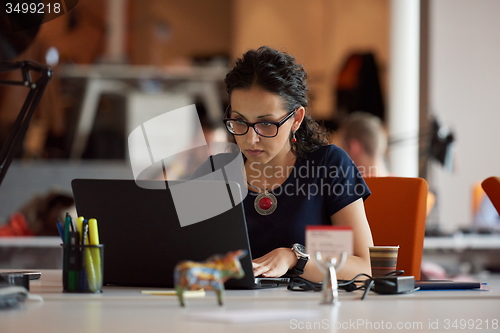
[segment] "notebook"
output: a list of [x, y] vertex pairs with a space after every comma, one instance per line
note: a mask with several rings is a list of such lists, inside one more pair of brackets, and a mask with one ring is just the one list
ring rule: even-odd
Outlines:
[[[104, 246], [104, 265], [103, 284], [110, 285], [153, 287], [174, 287], [173, 273], [175, 265], [182, 260], [204, 261], [213, 254], [221, 254], [240, 249], [247, 250], [248, 254], [239, 260], [246, 275], [241, 279], [229, 279], [224, 286], [228, 288], [243, 289], [260, 287], [253, 275], [252, 261], [242, 200], [234, 200], [239, 203], [221, 214], [200, 222], [181, 227], [170, 189], [157, 190], [145, 189], [137, 186], [134, 180], [75, 179], [71, 182], [78, 215], [87, 218], [97, 218], [100, 241]], [[211, 182], [207, 181], [199, 181], [196, 185], [202, 191], [206, 191]], [[192, 210], [200, 209], [193, 201]], [[240, 188], [235, 182], [230, 188]], [[233, 191], [233, 195], [241, 195], [240, 191]], [[266, 279], [267, 286], [275, 282]]]
[[458, 281], [444, 280], [423, 280], [419, 281], [415, 281], [415, 287], [419, 288], [419, 290], [458, 290], [475, 289], [479, 290], [486, 286], [485, 283], [465, 281], [465, 282]]

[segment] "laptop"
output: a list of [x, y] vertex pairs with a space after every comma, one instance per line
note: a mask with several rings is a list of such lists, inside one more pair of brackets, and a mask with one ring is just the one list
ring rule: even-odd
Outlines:
[[[157, 190], [145, 189], [137, 186], [134, 180], [86, 179], [73, 179], [72, 186], [78, 216], [97, 219], [100, 241], [104, 246], [104, 268], [103, 281], [104, 285], [138, 286], [143, 287], [174, 287], [173, 273], [175, 265], [182, 260], [204, 261], [213, 254], [221, 254], [240, 249], [245, 249], [249, 253], [239, 260], [246, 275], [241, 279], [230, 279], [224, 284], [228, 289], [248, 289], [275, 286], [282, 283], [286, 283], [288, 279], [265, 279], [261, 282], [253, 276], [252, 260], [242, 200], [234, 200], [239, 203], [221, 214], [200, 222], [181, 227], [170, 189]], [[204, 192], [212, 182], [200, 181], [196, 185]], [[233, 191], [233, 195], [241, 196], [240, 191]], [[236, 183], [230, 187], [240, 189]], [[197, 210], [196, 205], [193, 201], [192, 209]]]

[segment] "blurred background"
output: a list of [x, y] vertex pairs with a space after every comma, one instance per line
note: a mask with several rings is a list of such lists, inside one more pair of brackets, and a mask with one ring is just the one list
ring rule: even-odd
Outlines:
[[[471, 233], [495, 234], [498, 226], [495, 221], [486, 228], [478, 228], [473, 222], [484, 196], [477, 185], [487, 177], [500, 174], [499, 132], [500, 114], [500, 43], [500, 0], [308, 0], [84, 0], [66, 14], [42, 25], [32, 43], [12, 61], [31, 60], [50, 65], [54, 74], [32, 119], [24, 140], [0, 188], [0, 225], [9, 223], [13, 213], [22, 212], [47, 220], [60, 211], [71, 209], [71, 180], [75, 178], [133, 178], [127, 156], [127, 138], [132, 129], [157, 115], [188, 104], [196, 104], [207, 141], [226, 141], [220, 118], [229, 101], [223, 83], [226, 71], [245, 51], [267, 45], [295, 56], [308, 72], [311, 101], [309, 111], [330, 132], [332, 143], [338, 143], [337, 131], [350, 112], [363, 111], [380, 118], [388, 134], [387, 167], [394, 176], [425, 177], [436, 200], [427, 222], [428, 236], [454, 236]], [[24, 100], [23, 88], [0, 85], [0, 147], [4, 143]], [[489, 256], [494, 249], [481, 249], [481, 256]], [[54, 230], [43, 230], [36, 234], [51, 234]], [[437, 251], [429, 245], [428, 256]]]

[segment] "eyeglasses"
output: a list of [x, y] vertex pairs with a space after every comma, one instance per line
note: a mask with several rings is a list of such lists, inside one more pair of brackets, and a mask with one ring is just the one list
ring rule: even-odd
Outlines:
[[[257, 122], [253, 123], [249, 123], [242, 119], [223, 118], [223, 121], [227, 129], [231, 134], [236, 135], [245, 135], [248, 131], [251, 126], [259, 136], [268, 138], [275, 137], [278, 133], [278, 129], [289, 119], [294, 115], [296, 110], [293, 110], [285, 116], [282, 120], [278, 122], [266, 121]], [[228, 113], [230, 106], [229, 106], [226, 112], [226, 114]]]

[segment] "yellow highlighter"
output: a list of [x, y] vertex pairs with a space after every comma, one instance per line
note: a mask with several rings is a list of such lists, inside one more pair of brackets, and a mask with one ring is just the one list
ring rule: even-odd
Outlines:
[[[95, 267], [92, 254], [89, 248], [85, 248], [84, 252], [85, 260], [85, 268], [87, 277], [88, 287], [90, 291], [96, 292], [98, 289], [96, 276]], [[82, 225], [83, 235], [82, 239], [83, 245], [88, 245], [88, 238], [89, 226], [87, 221], [85, 220]]]
[[[101, 287], [102, 283], [101, 260], [101, 248], [91, 248], [92, 257], [93, 261], [96, 279], [96, 284]], [[97, 221], [94, 217], [88, 220], [89, 227], [89, 231], [90, 245], [99, 245], [99, 238]]]
[[76, 224], [77, 230], [79, 234], [80, 238], [79, 242], [81, 243], [79, 244], [83, 244], [83, 231], [82, 227], [84, 219], [84, 218], [85, 217], [81, 216], [76, 219]]

